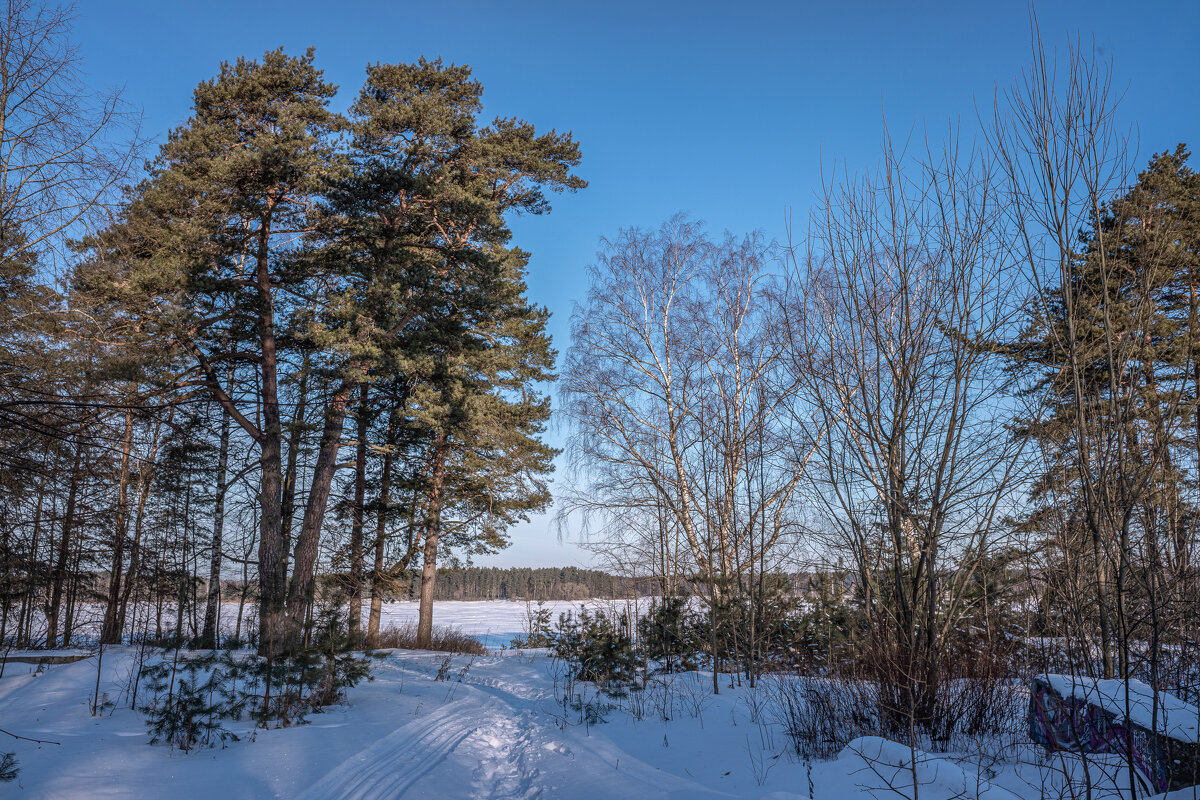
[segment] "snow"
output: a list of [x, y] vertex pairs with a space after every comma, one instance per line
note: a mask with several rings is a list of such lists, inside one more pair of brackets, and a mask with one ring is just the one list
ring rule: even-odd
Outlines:
[[44, 650], [19, 650], [6, 651], [0, 650], [0, 661], [20, 662], [25, 661], [40, 661], [49, 657], [64, 660], [75, 658], [85, 658], [92, 655], [92, 651], [79, 648], [71, 649], [58, 649], [50, 653]]
[[1077, 698], [1098, 706], [1122, 719], [1126, 717], [1126, 702], [1130, 721], [1148, 730], [1157, 728], [1158, 732], [1174, 739], [1190, 743], [1200, 743], [1200, 709], [1166, 692], [1159, 692], [1157, 698], [1158, 708], [1154, 708], [1155, 692], [1148, 684], [1134, 680], [1098, 679], [1069, 675], [1047, 674], [1039, 676], [1061, 696]]
[[[514, 601], [442, 601], [434, 604], [433, 624], [453, 627], [478, 638], [489, 648], [505, 647], [516, 637], [526, 632], [529, 616], [539, 608], [536, 602]], [[551, 612], [552, 623], [556, 623], [560, 614], [571, 612], [577, 617], [581, 610], [617, 612], [628, 609], [632, 611], [638, 607], [638, 600], [598, 600], [585, 601], [547, 601], [543, 607]], [[381, 611], [381, 627], [415, 625], [420, 604], [415, 601], [385, 603]], [[649, 603], [643, 599], [640, 604], [644, 609]], [[370, 605], [364, 605], [363, 620]]]
[[[48, 666], [9, 663], [0, 682], [0, 728], [57, 745], [10, 740], [0, 743], [0, 751], [15, 751], [21, 767], [17, 783], [0, 785], [3, 797], [57, 799], [171, 797], [186, 800], [273, 798], [336, 800], [505, 798], [555, 800], [750, 798], [754, 800], [832, 800], [863, 797], [911, 797], [914, 756], [921, 800], [1037, 798], [1062, 795], [1061, 776], [1076, 766], [1069, 753], [1046, 759], [1037, 748], [1010, 743], [991, 756], [915, 752], [877, 737], [856, 738], [836, 759], [808, 764], [794, 756], [783, 730], [761, 711], [770, 695], [720, 676], [721, 694], [711, 695], [711, 675], [696, 672], [662, 679], [657, 689], [674, 693], [668, 721], [648, 707], [635, 714], [631, 703], [608, 710], [606, 723], [590, 725], [555, 695], [562, 678], [545, 652], [495, 651], [484, 657], [454, 656], [444, 671], [446, 654], [395, 650], [374, 665], [374, 678], [348, 690], [348, 703], [311, 716], [309, 725], [258, 731], [248, 722], [228, 724], [242, 738], [223, 749], [201, 749], [185, 754], [162, 745], [151, 746], [142, 714], [129, 710], [128, 686], [137, 651], [123, 645], [105, 649], [98, 684], [116, 706], [94, 718], [90, 712], [98, 659]], [[503, 644], [524, 630], [525, 603], [442, 603], [436, 605], [435, 620]], [[384, 625], [415, 620], [415, 604], [391, 604], [385, 608]], [[1119, 797], [1112, 781], [1094, 785], [1092, 798]], [[587, 684], [575, 685], [585, 700], [595, 698]], [[555, 616], [575, 604], [549, 604]], [[436, 680], [440, 669], [450, 680]]]
[[[168, 796], [189, 799], [286, 798], [364, 800], [371, 798], [551, 798], [570, 795], [581, 799], [619, 797], [670, 798], [740, 797], [747, 777], [744, 754], [720, 761], [694, 758], [697, 741], [677, 725], [642, 731], [615, 712], [611, 723], [586, 729], [574, 723], [560, 727], [561, 709], [554, 700], [548, 658], [511, 651], [480, 658], [454, 657], [448, 682], [434, 680], [445, 654], [393, 650], [375, 667], [375, 679], [350, 690], [350, 703], [310, 717], [310, 725], [256, 732], [249, 722], [229, 726], [243, 739], [226, 747], [183, 754], [163, 746], [150, 746], [141, 714], [129, 710], [121, 692], [135, 654], [131, 647], [106, 650], [100, 684], [123, 707], [93, 719], [88, 702], [96, 676], [96, 659], [6, 675], [0, 682], [0, 728], [62, 744], [6, 743], [3, 749], [15, 751], [21, 768], [18, 784], [5, 786], [5, 796], [39, 798], [123, 798]], [[681, 744], [664, 747], [664, 736], [674, 737], [679, 729]], [[634, 755], [645, 748], [655, 759]], [[627, 740], [638, 733], [639, 747]]]
[[922, 796], [931, 791], [948, 794], [953, 797], [969, 797], [981, 800], [1020, 800], [1020, 796], [1006, 788], [992, 784], [988, 778], [977, 773], [970, 774], [948, 758], [940, 758], [879, 737], [869, 736], [856, 739], [849, 743], [838, 756], [837, 761], [856, 782], [861, 791], [881, 795], [897, 789], [899, 794], [911, 793], [914, 775]]

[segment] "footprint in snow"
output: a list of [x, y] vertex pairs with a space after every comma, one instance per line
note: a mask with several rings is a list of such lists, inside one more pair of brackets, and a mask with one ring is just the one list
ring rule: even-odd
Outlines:
[[569, 747], [563, 743], [559, 742], [548, 742], [543, 745], [543, 749], [565, 756], [573, 757], [573, 753]]

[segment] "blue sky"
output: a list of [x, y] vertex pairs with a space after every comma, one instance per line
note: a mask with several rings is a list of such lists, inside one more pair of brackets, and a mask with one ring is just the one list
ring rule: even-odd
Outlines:
[[[917, 127], [939, 137], [951, 121], [973, 124], [977, 105], [990, 106], [996, 87], [1009, 86], [1029, 58], [1029, 8], [1024, 2], [866, 2], [681, 2], [462, 0], [443, 2], [208, 0], [82, 0], [75, 32], [91, 83], [123, 87], [127, 100], [144, 110], [145, 133], [159, 139], [188, 116], [192, 89], [226, 61], [282, 46], [294, 53], [315, 45], [318, 63], [342, 90], [338, 105], [350, 103], [368, 62], [410, 62], [422, 55], [470, 65], [484, 85], [485, 114], [523, 117], [542, 129], [573, 130], [585, 153], [580, 173], [591, 185], [581, 193], [557, 197], [553, 214], [514, 221], [515, 242], [532, 253], [529, 295], [554, 313], [551, 329], [558, 349], [566, 349], [572, 303], [586, 292], [585, 273], [600, 237], [628, 226], [652, 227], [679, 210], [706, 221], [715, 232], [759, 230], [782, 239], [786, 210], [802, 220], [821, 181], [822, 164], [868, 170], [878, 157], [883, 113], [895, 134]], [[1070, 36], [1081, 35], [1113, 60], [1116, 83], [1126, 94], [1120, 112], [1138, 131], [1141, 160], [1184, 140], [1200, 148], [1200, 2], [1088, 2], [1039, 2], [1037, 12], [1045, 41], [1062, 49]], [[588, 553], [559, 540], [548, 517], [513, 530], [513, 547], [480, 563], [498, 565], [587, 565]]]

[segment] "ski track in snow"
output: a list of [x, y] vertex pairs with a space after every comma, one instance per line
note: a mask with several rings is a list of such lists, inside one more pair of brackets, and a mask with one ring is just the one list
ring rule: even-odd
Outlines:
[[455, 702], [404, 726], [342, 763], [301, 795], [299, 800], [389, 800], [403, 797], [410, 788], [442, 763], [458, 745], [475, 731], [474, 715], [463, 702]]
[[[534, 800], [543, 796], [543, 787], [536, 785], [540, 772], [534, 763], [540, 755], [541, 732], [530, 710], [517, 710], [503, 696], [518, 698], [523, 686], [506, 686], [502, 680], [486, 680], [487, 688], [476, 688], [465, 676], [461, 682], [453, 678], [446, 683], [448, 697], [461, 696], [436, 711], [410, 722], [336, 767], [301, 796], [301, 800], [391, 800], [407, 797], [460, 797], [442, 780], [423, 780], [447, 759], [463, 763], [454, 765], [454, 773], [471, 775], [469, 800]], [[428, 670], [399, 665], [397, 671], [412, 677], [428, 679]], [[476, 694], [484, 697], [461, 697]]]
[[[530, 706], [545, 694], [521, 678], [519, 669], [513, 679], [472, 676], [469, 664], [446, 681], [446, 705], [407, 724], [337, 766], [300, 796], [301, 800], [389, 800], [431, 798], [442, 800], [544, 800], [562, 796], [562, 790], [583, 780], [600, 782], [610, 797], [669, 798], [730, 796], [657, 770], [629, 755], [595, 741], [575, 750], [565, 745], [552, 717]], [[430, 678], [432, 661], [418, 662], [387, 665], [409, 680]], [[469, 781], [447, 782], [447, 775], [471, 776]], [[515, 667], [516, 659], [504, 659]]]

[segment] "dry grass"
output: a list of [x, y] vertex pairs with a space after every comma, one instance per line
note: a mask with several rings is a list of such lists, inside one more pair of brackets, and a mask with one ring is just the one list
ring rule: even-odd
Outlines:
[[457, 628], [446, 626], [433, 626], [431, 641], [429, 648], [417, 648], [417, 627], [414, 623], [398, 627], [393, 625], [380, 632], [379, 638], [374, 647], [380, 649], [394, 648], [409, 649], [426, 649], [434, 651], [476, 655], [486, 655], [487, 651], [484, 645], [477, 639], [464, 633]]

